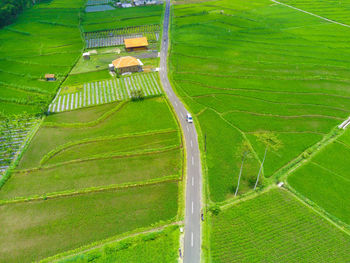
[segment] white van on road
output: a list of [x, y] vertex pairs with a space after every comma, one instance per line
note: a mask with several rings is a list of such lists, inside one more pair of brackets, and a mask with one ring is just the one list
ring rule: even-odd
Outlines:
[[186, 119], [188, 123], [192, 123], [193, 122], [193, 118], [192, 118], [191, 114], [187, 113], [186, 118]]

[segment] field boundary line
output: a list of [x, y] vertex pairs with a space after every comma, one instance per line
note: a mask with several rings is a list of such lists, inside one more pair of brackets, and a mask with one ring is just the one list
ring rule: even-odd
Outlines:
[[169, 176], [165, 176], [158, 178], [152, 179], [145, 181], [131, 182], [119, 184], [110, 184], [112, 185], [94, 187], [84, 188], [77, 190], [69, 190], [58, 192], [54, 192], [40, 195], [36, 195], [27, 197], [20, 197], [13, 199], [4, 200], [0, 200], [0, 206], [11, 204], [39, 201], [45, 201], [51, 199], [63, 198], [81, 195], [101, 192], [108, 191], [119, 190], [131, 188], [141, 187], [154, 185], [172, 182], [177, 182], [182, 180], [179, 177], [179, 175], [171, 175]]
[[[99, 124], [115, 113], [123, 108], [128, 101], [122, 101], [124, 102], [119, 102], [115, 107], [110, 110], [106, 112], [96, 119], [92, 121], [84, 123], [63, 123], [47, 122], [42, 124], [43, 127], [64, 128], [74, 128], [89, 127], [93, 127]], [[117, 102], [112, 102], [115, 103]]]
[[157, 148], [153, 149], [122, 153], [118, 152], [114, 153], [104, 154], [95, 155], [87, 158], [77, 159], [46, 166], [41, 166], [33, 168], [20, 170], [15, 170], [15, 172], [21, 173], [25, 173], [35, 171], [47, 169], [53, 169], [61, 166], [78, 163], [85, 162], [100, 160], [107, 159], [117, 159], [135, 157], [135, 156], [150, 155], [167, 152], [178, 149], [182, 149], [180, 145], [170, 145], [172, 146], [168, 146], [161, 148]]
[[321, 207], [297, 191], [291, 186], [287, 183], [284, 185], [286, 186], [281, 188], [293, 195], [297, 200], [307, 207], [313, 211], [340, 230], [346, 234], [350, 236], [350, 226], [343, 222], [339, 219], [333, 215], [329, 213]]
[[67, 259], [74, 256], [84, 253], [88, 252], [94, 249], [102, 248], [102, 247], [115, 242], [119, 242], [123, 240], [145, 234], [156, 232], [160, 232], [167, 228], [171, 226], [180, 226], [185, 223], [182, 221], [176, 221], [171, 223], [169, 222], [159, 222], [162, 223], [167, 223], [163, 225], [159, 225], [159, 223], [147, 228], [140, 228], [115, 236], [86, 245], [79, 248], [60, 253], [50, 257], [40, 260], [39, 263], [56, 262], [61, 262], [61, 260]]
[[[341, 98], [348, 99], [350, 98], [350, 96], [344, 96], [335, 94], [315, 92], [296, 92], [288, 91], [256, 89], [248, 88], [250, 89], [238, 88], [229, 88], [210, 86], [202, 83], [198, 81], [186, 80], [187, 79], [182, 79], [180, 80], [176, 80], [179, 82], [183, 82], [201, 86], [210, 89], [216, 90], [235, 91], [251, 92], [264, 93], [280, 94], [295, 95], [306, 95], [329, 96], [337, 98]], [[230, 93], [226, 93], [212, 92], [214, 93], [210, 93], [201, 95], [191, 96], [191, 98], [207, 97], [213, 95], [220, 95], [224, 94], [225, 95], [245, 97], [253, 99], [258, 100], [266, 101], [275, 104], [287, 104], [285, 103], [280, 103], [261, 99], [254, 97], [249, 96], [245, 96], [241, 94]], [[325, 105], [311, 104], [311, 105], [330, 108], [335, 108]], [[303, 105], [305, 104], [301, 104], [293, 103], [295, 104], [290, 104], [292, 105], [296, 104], [297, 105]], [[347, 111], [343, 110], [343, 111], [348, 112], [350, 111]], [[203, 74], [201, 75], [205, 75], [207, 74]]]
[[339, 127], [335, 127], [318, 142], [308, 148], [295, 158], [272, 174], [269, 178], [273, 178], [277, 179], [281, 181], [286, 181], [287, 177], [293, 172], [312, 159], [312, 157], [316, 155], [321, 150], [331, 143], [337, 140], [337, 138], [341, 136], [344, 132], [344, 130], [341, 130], [337, 128]]
[[51, 159], [56, 155], [59, 153], [64, 151], [74, 146], [82, 145], [97, 142], [109, 141], [110, 140], [124, 139], [136, 137], [150, 136], [153, 135], [168, 134], [177, 132], [177, 130], [173, 129], [163, 129], [165, 130], [161, 130], [152, 132], [144, 132], [119, 135], [101, 136], [93, 138], [88, 138], [76, 141], [69, 142], [61, 145], [55, 148], [43, 156], [43, 157], [40, 161], [40, 166], [41, 166]]
[[222, 210], [225, 210], [230, 208], [235, 205], [240, 203], [246, 201], [253, 199], [259, 196], [264, 193], [268, 192], [273, 189], [277, 189], [277, 185], [275, 184], [271, 184], [266, 187], [262, 188], [261, 188], [255, 191], [253, 190], [250, 191], [240, 195], [237, 200], [237, 197], [233, 197], [222, 202], [220, 202], [214, 203], [218, 205], [219, 205]]
[[302, 9], [300, 9], [296, 7], [283, 3], [280, 2], [275, 0], [269, 0], [277, 4], [279, 4], [290, 8], [296, 10], [310, 15], [326, 21], [332, 23], [342, 26], [350, 28], [350, 25], [345, 24], [340, 22], [335, 21], [315, 14]]

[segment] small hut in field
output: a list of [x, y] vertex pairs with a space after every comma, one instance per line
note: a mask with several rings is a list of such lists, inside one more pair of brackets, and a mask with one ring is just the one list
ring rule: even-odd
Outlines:
[[137, 72], [142, 71], [142, 62], [134, 57], [130, 56], [125, 56], [127, 57], [121, 57], [111, 62], [119, 74], [121, 74], [129, 72]]
[[45, 74], [45, 77], [46, 81], [55, 81], [56, 80], [55, 75], [56, 74]]
[[147, 50], [149, 43], [148, 45], [148, 41], [146, 37], [142, 37], [138, 38], [132, 38], [124, 39], [125, 49], [128, 51], [134, 51], [143, 50]]

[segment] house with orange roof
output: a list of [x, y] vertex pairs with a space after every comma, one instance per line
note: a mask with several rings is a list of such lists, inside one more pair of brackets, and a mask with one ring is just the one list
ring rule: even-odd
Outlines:
[[126, 51], [131, 51], [146, 50], [148, 47], [148, 41], [146, 37], [142, 37], [138, 38], [130, 38], [124, 39], [124, 42]]
[[138, 59], [134, 57], [130, 56], [124, 56], [126, 57], [121, 57], [111, 62], [119, 74], [121, 74], [129, 72], [137, 72], [142, 71], [142, 62]]

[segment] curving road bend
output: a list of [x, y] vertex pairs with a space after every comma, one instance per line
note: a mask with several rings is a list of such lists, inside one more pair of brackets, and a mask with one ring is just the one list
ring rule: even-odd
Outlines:
[[200, 263], [201, 247], [201, 174], [200, 153], [198, 145], [197, 135], [195, 127], [193, 123], [187, 123], [186, 119], [187, 110], [175, 94], [169, 82], [167, 68], [167, 60], [169, 41], [168, 34], [169, 30], [170, 10], [170, 0], [166, 0], [166, 8], [164, 16], [163, 29], [163, 36], [160, 55], [160, 78], [164, 89], [180, 121], [185, 140], [187, 157], [187, 171], [186, 194], [185, 225], [185, 232], [183, 257], [184, 263]]

